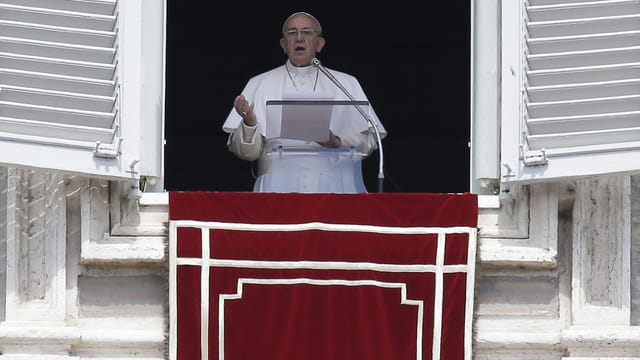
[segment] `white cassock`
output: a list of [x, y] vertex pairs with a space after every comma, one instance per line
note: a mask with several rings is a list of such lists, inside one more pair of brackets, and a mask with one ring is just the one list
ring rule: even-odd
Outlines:
[[[240, 115], [232, 108], [223, 126], [223, 130], [230, 134], [228, 141], [228, 148], [241, 159], [258, 162], [258, 174], [253, 191], [270, 192], [343, 193], [367, 192], [362, 182], [360, 159], [367, 156], [378, 147], [375, 132], [363, 116], [354, 116], [347, 119], [332, 119], [330, 127], [331, 131], [341, 139], [341, 149], [327, 149], [314, 142], [278, 138], [268, 139], [266, 132], [267, 100], [282, 100], [290, 93], [320, 93], [334, 100], [349, 100], [347, 96], [324, 74], [315, 67], [295, 67], [288, 60], [286, 64], [251, 78], [242, 92], [246, 99], [253, 105], [257, 121], [256, 127], [248, 127], [243, 123]], [[355, 77], [345, 73], [328, 69], [335, 77], [356, 100], [368, 101], [364, 91]], [[367, 113], [376, 125], [381, 139], [386, 136], [386, 131], [370, 105]], [[304, 154], [280, 156], [274, 149], [304, 149]]]

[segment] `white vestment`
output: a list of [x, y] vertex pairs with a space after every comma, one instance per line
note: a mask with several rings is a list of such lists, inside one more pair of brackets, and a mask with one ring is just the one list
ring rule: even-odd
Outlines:
[[[258, 75], [249, 80], [242, 93], [253, 106], [258, 125], [253, 129], [243, 124], [241, 116], [232, 108], [223, 126], [223, 130], [230, 134], [228, 142], [229, 149], [242, 159], [253, 161], [258, 159], [258, 175], [253, 191], [282, 192], [321, 192], [346, 193], [365, 192], [360, 170], [360, 157], [347, 156], [355, 153], [367, 156], [378, 146], [375, 132], [364, 117], [356, 117], [346, 121], [331, 121], [330, 130], [341, 139], [341, 149], [327, 149], [316, 143], [297, 140], [266, 138], [266, 105], [269, 100], [283, 100], [286, 93], [297, 92], [301, 93], [310, 92], [326, 94], [334, 100], [350, 100], [324, 73], [311, 66], [299, 68], [288, 62], [284, 65]], [[328, 69], [355, 99], [367, 101], [367, 97], [356, 78], [348, 74]], [[368, 115], [375, 124], [382, 139], [386, 136], [386, 131], [370, 105]], [[302, 149], [301, 153], [294, 151], [283, 155], [283, 150]]]

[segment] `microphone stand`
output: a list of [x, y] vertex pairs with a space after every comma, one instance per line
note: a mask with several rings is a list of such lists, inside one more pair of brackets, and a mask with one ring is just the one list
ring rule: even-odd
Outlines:
[[[378, 179], [377, 188], [378, 192], [383, 192], [384, 176], [382, 139], [378, 128], [372, 118], [358, 105], [354, 105], [358, 111], [373, 128], [375, 134], [379, 152], [379, 162]], [[317, 68], [335, 84], [351, 101], [356, 101], [356, 100], [328, 69], [323, 66], [317, 58], [313, 58], [311, 64]]]

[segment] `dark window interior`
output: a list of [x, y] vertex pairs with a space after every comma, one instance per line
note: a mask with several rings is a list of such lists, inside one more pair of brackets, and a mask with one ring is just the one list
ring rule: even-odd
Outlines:
[[[279, 46], [280, 30], [284, 18], [296, 11], [309, 11], [321, 21], [327, 43], [319, 58], [325, 66], [352, 74], [358, 78], [389, 134], [383, 142], [385, 171], [384, 192], [469, 192], [470, 94], [470, 0], [428, 2], [427, 10], [417, 10], [414, 1], [359, 5], [340, 5], [340, 11], [333, 5], [293, 5], [283, 2], [256, 5], [243, 2], [220, 3], [168, 0], [167, 71], [165, 145], [165, 189], [172, 191], [251, 191], [253, 183], [252, 163], [238, 159], [226, 149], [226, 135], [220, 128], [231, 108], [233, 99], [242, 89], [251, 76], [282, 64], [287, 59]], [[363, 174], [368, 192], [377, 191], [378, 156], [376, 152], [363, 162]]]

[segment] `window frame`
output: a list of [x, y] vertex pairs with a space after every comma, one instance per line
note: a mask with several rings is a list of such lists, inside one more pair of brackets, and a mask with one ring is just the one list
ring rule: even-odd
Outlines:
[[[640, 156], [640, 141], [623, 146], [613, 143], [602, 145], [593, 145], [576, 147], [567, 151], [560, 151], [552, 149], [532, 153], [536, 156], [530, 156], [522, 140], [527, 129], [524, 121], [525, 69], [525, 61], [524, 56], [527, 51], [524, 44], [524, 37], [522, 32], [526, 31], [524, 1], [502, 1], [499, 21], [501, 25], [500, 41], [501, 45], [501, 79], [500, 84], [501, 102], [500, 106], [501, 126], [501, 168], [500, 181], [503, 186], [509, 186], [516, 183], [522, 184], [533, 183], [541, 181], [558, 180], [608, 174], [632, 174], [640, 171], [637, 160]], [[572, 131], [569, 126], [565, 131]]]
[[[164, 87], [165, 83], [164, 68], [166, 20], [166, 1], [121, 1], [114, 1], [115, 31], [115, 89], [115, 102], [112, 110], [115, 115], [114, 140], [112, 144], [96, 142], [92, 145], [90, 136], [81, 141], [68, 139], [62, 136], [54, 141], [41, 137], [21, 134], [6, 128], [0, 140], [0, 163], [4, 166], [34, 168], [81, 174], [91, 177], [115, 180], [138, 180], [142, 177], [159, 178], [163, 177], [164, 135]], [[60, 3], [50, 4], [53, 14], [67, 13], [82, 17], [90, 14], [77, 13], [76, 4], [67, 3], [68, 8], [59, 9]], [[37, 127], [47, 126], [46, 122], [35, 121]], [[47, 8], [47, 0], [42, 0], [40, 7]], [[29, 132], [29, 127], [23, 126], [22, 132]], [[60, 125], [66, 123], [62, 118]], [[24, 7], [16, 6], [18, 10]]]

